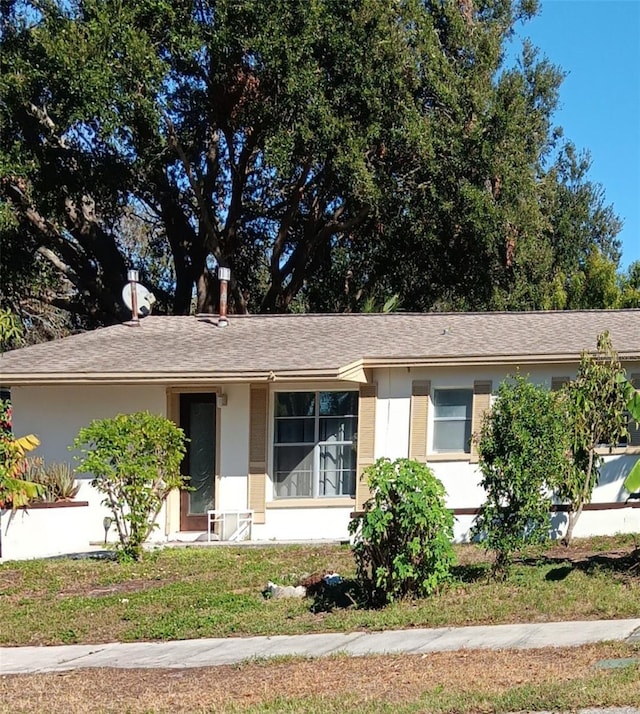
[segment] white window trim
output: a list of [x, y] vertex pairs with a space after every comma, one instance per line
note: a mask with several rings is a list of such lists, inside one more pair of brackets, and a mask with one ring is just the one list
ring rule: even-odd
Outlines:
[[[313, 453], [312, 496], [278, 496], [276, 492], [275, 465], [275, 428], [276, 420], [275, 411], [276, 397], [277, 393], [306, 392], [353, 392], [357, 394], [359, 403], [359, 391], [345, 385], [331, 386], [316, 383], [303, 386], [298, 385], [294, 386], [279, 385], [277, 389], [271, 389], [269, 397], [268, 456], [268, 468], [269, 480], [271, 485], [269, 505], [276, 507], [282, 504], [295, 504], [300, 502], [301, 506], [314, 503], [353, 502], [355, 495], [319, 495], [320, 473], [320, 445], [355, 445], [357, 450], [357, 427], [353, 441], [319, 441], [319, 414], [314, 415], [314, 438]], [[286, 446], [307, 446], [308, 442], [290, 442]], [[354, 416], [358, 419], [358, 408]], [[357, 471], [355, 476], [357, 480]]]
[[427, 456], [439, 461], [450, 460], [469, 460], [471, 456], [471, 448], [467, 451], [463, 450], [451, 451], [440, 451], [435, 449], [435, 426], [437, 421], [436, 416], [435, 392], [440, 391], [465, 391], [471, 393], [471, 411], [468, 420], [473, 427], [473, 412], [475, 395], [473, 385], [457, 385], [453, 386], [445, 385], [432, 385], [431, 393], [429, 397], [430, 401], [428, 413], [428, 451]]

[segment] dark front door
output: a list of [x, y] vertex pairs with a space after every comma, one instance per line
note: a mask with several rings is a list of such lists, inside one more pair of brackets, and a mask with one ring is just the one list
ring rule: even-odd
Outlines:
[[182, 531], [207, 530], [207, 510], [215, 509], [216, 418], [216, 395], [210, 393], [180, 394], [180, 424], [188, 440], [186, 453], [182, 465], [182, 473], [189, 478], [190, 490], [182, 490], [181, 495], [181, 504], [180, 527]]

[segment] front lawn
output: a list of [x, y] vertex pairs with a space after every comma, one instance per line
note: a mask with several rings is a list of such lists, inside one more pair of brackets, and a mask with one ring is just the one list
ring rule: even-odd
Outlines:
[[421, 601], [400, 601], [378, 611], [354, 608], [312, 613], [310, 600], [266, 600], [261, 593], [269, 580], [284, 584], [296, 584], [301, 577], [319, 571], [337, 571], [345, 578], [353, 577], [354, 566], [349, 546], [231, 546], [171, 548], [147, 555], [141, 563], [121, 564], [112, 561], [57, 559], [4, 564], [0, 566], [0, 594], [4, 603], [0, 645], [33, 645], [279, 634], [501, 623], [637, 617], [640, 600], [640, 574], [627, 558], [635, 546], [630, 538], [577, 541], [572, 550], [554, 548], [541, 560], [517, 564], [507, 582], [497, 584], [486, 579], [490, 561], [474, 546], [456, 547], [460, 565], [456, 567], [453, 582], [440, 594]]

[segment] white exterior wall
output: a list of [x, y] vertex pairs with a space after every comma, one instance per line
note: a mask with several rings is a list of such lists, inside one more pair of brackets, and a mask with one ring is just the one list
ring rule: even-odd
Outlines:
[[249, 406], [250, 390], [248, 384], [226, 385], [224, 391], [227, 396], [227, 404], [217, 410], [220, 426], [219, 463], [218, 508], [231, 510], [247, 508], [248, 491], [247, 487], [249, 436]]
[[1, 552], [0, 561], [32, 559], [87, 551], [89, 544], [88, 534], [90, 527], [90, 508], [83, 506], [69, 507], [16, 509], [16, 511], [0, 510], [0, 540]]
[[82, 427], [87, 426], [91, 420], [112, 417], [120, 413], [128, 413], [145, 410], [162, 415], [166, 414], [166, 395], [164, 387], [104, 386], [75, 385], [62, 387], [14, 387], [11, 391], [11, 399], [13, 406], [13, 430], [16, 435], [35, 433], [42, 442], [34, 454], [40, 455], [47, 461], [71, 461], [72, 455], [68, 449]]
[[[485, 368], [441, 368], [434, 369], [396, 368], [375, 370], [374, 379], [378, 386], [375, 432], [375, 458], [386, 457], [393, 459], [408, 457], [412, 381], [430, 380], [432, 390], [438, 388], [472, 388], [474, 380], [491, 380], [494, 393], [505, 376], [515, 373], [515, 369]], [[297, 507], [277, 507], [273, 499], [273, 483], [267, 479], [266, 524], [254, 526], [253, 540], [348, 539], [348, 526], [353, 506], [343, 508], [311, 506]], [[486, 496], [480, 485], [481, 475], [477, 465], [465, 460], [438, 461], [428, 462], [435, 474], [444, 484], [447, 494], [447, 505], [452, 508], [478, 508]], [[577, 537], [620, 532], [640, 532], [640, 508], [582, 513], [575, 531]], [[626, 497], [622, 484], [636, 457], [627, 455], [606, 456], [601, 478], [593, 493], [592, 503], [617, 502]], [[278, 390], [355, 389], [358, 385], [346, 383], [298, 385], [277, 384], [272, 386], [269, 413], [269, 473], [272, 473], [273, 415], [273, 393]], [[521, 373], [529, 376], [535, 383], [550, 386], [552, 377], [575, 377], [575, 369], [561, 365], [541, 368], [522, 368]], [[457, 541], [468, 540], [474, 516], [456, 516], [454, 536]], [[553, 521], [562, 536], [566, 527], [566, 518], [557, 513]], [[429, 409], [428, 435], [430, 440], [433, 433], [433, 409]], [[639, 371], [640, 367], [632, 367], [629, 371]]]
[[280, 508], [267, 507], [266, 523], [262, 525], [255, 525], [253, 529], [252, 540], [294, 541], [309, 540], [348, 540], [348, 526], [353, 506], [341, 508], [329, 507]]
[[[94, 419], [102, 419], [133, 412], [147, 410], [155, 414], [166, 415], [167, 399], [165, 387], [74, 386], [70, 387], [14, 387], [11, 391], [13, 410], [13, 430], [16, 435], [37, 434], [41, 445], [32, 453], [48, 462], [67, 462], [74, 466], [73, 453], [68, 449], [82, 427], [87, 425]], [[224, 386], [224, 391], [227, 396], [227, 404], [218, 409], [220, 443], [216, 446], [219, 450], [218, 508], [230, 510], [247, 508], [247, 467], [249, 459], [249, 386], [244, 384]], [[74, 550], [82, 550], [82, 544], [100, 543], [104, 541], [103, 518], [111, 514], [102, 504], [103, 496], [91, 486], [91, 476], [79, 474], [80, 488], [76, 500], [89, 501], [89, 508], [82, 509], [82, 537], [74, 540]], [[151, 542], [162, 542], [174, 536], [175, 532], [165, 534], [166, 513], [164, 506], [158, 517], [158, 526], [151, 535]], [[113, 526], [108, 538], [111, 543], [118, 540]], [[5, 531], [11, 525], [6, 517], [2, 519]], [[40, 547], [28, 551], [46, 555]], [[74, 508], [74, 522], [81, 516]], [[39, 520], [54, 517], [37, 514]], [[20, 518], [26, 523], [36, 520]], [[13, 528], [17, 532], [17, 519]]]
[[[509, 369], [493, 368], [441, 368], [394, 368], [374, 371], [374, 379], [378, 384], [378, 398], [376, 414], [376, 458], [386, 456], [392, 459], [408, 456], [410, 420], [411, 385], [413, 381], [431, 380], [431, 390], [442, 388], [472, 388], [475, 380], [491, 380], [494, 394], [505, 377], [516, 372], [515, 367]], [[437, 477], [442, 481], [447, 493], [447, 505], [451, 508], [477, 508], [483, 503], [485, 495], [480, 485], [481, 475], [477, 465], [465, 460], [443, 460], [431, 461], [427, 461]], [[581, 537], [628, 532], [640, 532], [640, 508], [583, 512], [575, 528], [575, 537]], [[604, 457], [600, 480], [593, 493], [592, 503], [621, 502], [627, 497], [622, 483], [638, 457], [631, 455], [610, 455]], [[552, 377], [575, 377], [577, 366], [558, 365], [539, 367], [522, 366], [521, 373], [529, 376], [534, 383], [550, 387]], [[454, 536], [457, 541], [467, 540], [474, 516], [458, 516], [455, 523]], [[566, 516], [557, 513], [553, 520], [554, 527], [558, 528], [561, 536], [566, 530]], [[433, 408], [428, 411], [428, 449], [431, 450], [433, 431]], [[627, 366], [627, 373], [640, 372], [640, 365]]]
[[[166, 414], [167, 403], [165, 387], [74, 386], [70, 387], [17, 387], [12, 390], [14, 409], [14, 432], [19, 435], [34, 433], [40, 437], [41, 445], [35, 453], [50, 461], [73, 461], [67, 449], [81, 428], [92, 420], [145, 409], [158, 414]], [[430, 380], [432, 388], [472, 388], [474, 380], [491, 380], [494, 393], [506, 375], [515, 372], [515, 368], [398, 368], [374, 370], [373, 380], [378, 384], [375, 431], [375, 456], [393, 458], [408, 457], [412, 382]], [[220, 444], [219, 451], [218, 508], [224, 511], [247, 508], [247, 479], [249, 444], [249, 384], [224, 385], [227, 403], [218, 410]], [[348, 525], [355, 502], [326, 505], [318, 501], [297, 506], [290, 502], [283, 504], [274, 501], [272, 480], [266, 479], [266, 523], [253, 527], [253, 540], [271, 540], [348, 539]], [[428, 461], [447, 491], [447, 505], [452, 508], [478, 508], [484, 500], [478, 467], [467, 460], [444, 460]], [[576, 536], [640, 531], [640, 509], [615, 510], [583, 513], [576, 528]], [[593, 503], [622, 502], [626, 496], [621, 483], [638, 456], [612, 455], [606, 457], [601, 479], [593, 494]], [[100, 504], [102, 497], [89, 485], [89, 478], [84, 478], [78, 498], [90, 503], [86, 519], [86, 542], [102, 542], [104, 535], [102, 520], [109, 512]], [[358, 384], [347, 382], [307, 384], [278, 382], [271, 385], [268, 415], [269, 474], [273, 473], [273, 395], [277, 390], [358, 389]], [[534, 382], [549, 386], [553, 377], [573, 377], [576, 369], [561, 365], [541, 368], [523, 367], [521, 373], [530, 375]], [[473, 516], [458, 516], [455, 528], [455, 540], [467, 540]], [[165, 540], [165, 515], [163, 511], [153, 539]], [[553, 522], [563, 532], [565, 517], [557, 513]], [[433, 434], [433, 409], [429, 409], [428, 436]], [[640, 372], [640, 363], [627, 367], [628, 372]]]
[[377, 370], [374, 377], [378, 385], [378, 395], [376, 407], [375, 446], [375, 459], [385, 457], [393, 459], [408, 457], [409, 441], [409, 425], [411, 401], [411, 379], [406, 379], [407, 369], [396, 369], [392, 370]]
[[[110, 418], [120, 413], [129, 413], [145, 410], [162, 415], [166, 415], [166, 395], [164, 387], [76, 386], [60, 387], [16, 387], [11, 390], [11, 398], [13, 406], [13, 432], [19, 436], [32, 433], [40, 438], [40, 445], [32, 454], [44, 458], [46, 462], [67, 462], [74, 466], [73, 453], [68, 449], [82, 427], [88, 425], [93, 419]], [[77, 541], [77, 545], [102, 542], [104, 538], [103, 518], [111, 513], [101, 503], [103, 496], [90, 485], [91, 476], [78, 475], [81, 486], [76, 500], [89, 501], [88, 512], [82, 514], [86, 536]], [[164, 533], [162, 525], [154, 531], [153, 540], [162, 540]], [[164, 510], [158, 518], [159, 525], [164, 523]], [[3, 537], [8, 535], [5, 531], [10, 524], [4, 524]], [[115, 533], [110, 533], [109, 540], [116, 540]]]

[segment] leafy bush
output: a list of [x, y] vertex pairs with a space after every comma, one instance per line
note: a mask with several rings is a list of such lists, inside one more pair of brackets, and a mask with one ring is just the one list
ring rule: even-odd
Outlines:
[[24, 329], [18, 316], [9, 309], [0, 309], [0, 350], [2, 351], [17, 347], [23, 340]]
[[381, 605], [405, 596], [420, 597], [432, 594], [448, 579], [454, 558], [451, 542], [453, 535], [453, 514], [445, 505], [445, 489], [428, 466], [408, 459], [399, 459], [393, 462], [388, 459], [379, 459], [366, 473], [372, 496], [364, 505], [364, 514], [350, 523], [350, 531], [354, 538], [354, 552], [358, 578], [372, 605]]
[[119, 538], [119, 549], [123, 558], [138, 560], [142, 553], [142, 545], [156, 525], [156, 519], [167, 495], [172, 489], [184, 487], [184, 479], [180, 472], [180, 465], [185, 451], [183, 431], [167, 418], [144, 411], [91, 422], [89, 426], [80, 430], [72, 447], [80, 451], [83, 457], [76, 457], [79, 462], [78, 470], [93, 474], [92, 485], [106, 496], [103, 502], [112, 512]]
[[549, 537], [551, 494], [555, 486], [566, 477], [571, 465], [567, 456], [570, 449], [570, 432], [565, 419], [566, 413], [557, 394], [531, 383], [519, 375], [501, 382], [494, 406], [485, 415], [478, 439], [479, 465], [482, 475], [481, 485], [488, 494], [472, 531], [496, 556], [492, 574], [504, 578], [508, 572], [514, 553], [527, 545], [544, 543]]
[[[640, 390], [636, 390], [632, 384], [627, 379], [623, 386], [630, 418], [635, 422], [637, 428], [640, 424]], [[624, 486], [630, 493], [637, 492], [640, 488], [640, 458], [638, 458], [625, 479]]]
[[69, 463], [54, 463], [48, 464], [40, 457], [27, 458], [27, 467], [24, 475], [25, 479], [41, 486], [41, 491], [37, 500], [45, 502], [55, 502], [75, 499], [81, 485], [76, 482]]
[[568, 475], [558, 486], [558, 497], [570, 505], [568, 528], [564, 540], [567, 545], [571, 542], [573, 531], [586, 503], [590, 502], [593, 491], [598, 481], [601, 457], [596, 450], [603, 445], [614, 446], [628, 436], [627, 421], [627, 407], [633, 406], [628, 382], [608, 332], [598, 335], [596, 353], [583, 352], [576, 378], [564, 387], [569, 422], [573, 433], [572, 451], [573, 467]]

